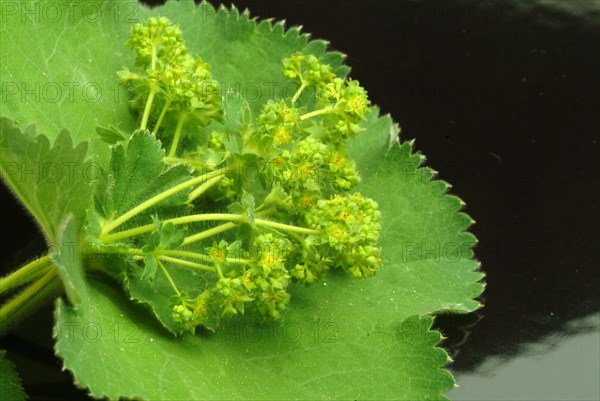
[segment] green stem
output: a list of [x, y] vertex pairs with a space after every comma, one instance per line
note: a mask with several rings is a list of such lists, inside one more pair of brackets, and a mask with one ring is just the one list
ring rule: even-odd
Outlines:
[[152, 52], [151, 65], [151, 69], [154, 70], [155, 70], [157, 57], [157, 51], [156, 46], [152, 45]]
[[52, 263], [49, 255], [46, 255], [35, 260], [22, 267], [5, 277], [0, 278], [0, 294], [33, 281], [41, 276], [40, 272], [45, 272]]
[[223, 279], [224, 277], [224, 276], [220, 267], [219, 264], [216, 264], [215, 266], [217, 274], [220, 279]]
[[[285, 224], [263, 219], [254, 219], [255, 224], [300, 234], [311, 235], [319, 235], [323, 232], [317, 230]], [[229, 222], [187, 237], [183, 241], [182, 245], [187, 245], [191, 243], [196, 242], [225, 231], [235, 227], [236, 223]], [[243, 222], [247, 221], [247, 217], [242, 215], [232, 215], [226, 219], [237, 222]], [[190, 218], [194, 216], [186, 216]], [[224, 216], [228, 216], [225, 213]]]
[[322, 231], [302, 227], [294, 226], [263, 219], [255, 219], [254, 221], [256, 225], [260, 225], [273, 228], [296, 233], [300, 234], [313, 235], [320, 235]]
[[295, 103], [303, 91], [307, 86], [304, 80], [301, 80], [301, 84], [300, 86], [294, 95], [291, 100], [292, 103]]
[[289, 235], [297, 241], [301, 246], [306, 248], [306, 243], [305, 239], [298, 234], [293, 232], [289, 232]]
[[206, 163], [196, 161], [189, 159], [173, 157], [168, 157], [168, 156], [163, 158], [163, 161], [167, 164], [174, 164], [183, 163], [191, 165], [193, 167], [202, 168], [207, 170], [210, 168], [208, 168]]
[[208, 262], [212, 261], [211, 256], [194, 252], [179, 250], [160, 250], [156, 253], [160, 256], [164, 256], [179, 257], [196, 259]]
[[154, 88], [151, 88], [144, 111], [140, 127], [141, 131], [146, 129], [149, 116], [151, 110], [154, 97], [157, 92]]
[[60, 293], [63, 284], [57, 274], [56, 269], [51, 269], [49, 272], [11, 299], [0, 308], [0, 336], [6, 333], [11, 326], [17, 323], [28, 315], [32, 313], [52, 298]]
[[[194, 252], [179, 250], [161, 250], [156, 253], [159, 255], [188, 258], [196, 259], [201, 260], [207, 262], [213, 262], [213, 258], [208, 255]], [[225, 261], [230, 263], [243, 264], [247, 264], [251, 263], [249, 260], [241, 258], [226, 258]]]
[[143, 257], [146, 253], [141, 249], [123, 246], [120, 245], [116, 247], [106, 246], [95, 247], [90, 249], [88, 253], [101, 254], [105, 254], [126, 255], [139, 256]]
[[[232, 222], [215, 227], [187, 237], [184, 241], [183, 245], [198, 241], [216, 234], [234, 227], [233, 222], [242, 223], [247, 221], [247, 216], [239, 214], [216, 213], [212, 214], [199, 214], [191, 215], [169, 219], [163, 221], [164, 224], [170, 223], [175, 225], [179, 225], [207, 221], [227, 221]], [[318, 235], [322, 233], [317, 230], [280, 223], [265, 219], [255, 218], [254, 222], [255, 224], [296, 233], [310, 235]], [[157, 227], [154, 223], [142, 226], [112, 234], [102, 236], [101, 240], [108, 243], [146, 233], [151, 232]]]
[[[169, 219], [163, 221], [163, 224], [171, 223], [177, 225], [207, 221], [240, 221], [240, 215], [225, 214], [219, 213], [212, 214], [198, 214]], [[156, 228], [156, 224], [148, 224], [146, 225], [118, 232], [113, 234], [109, 234], [101, 237], [101, 241], [109, 243], [119, 240], [146, 233], [151, 232]], [[234, 218], [231, 216], [237, 216]]]
[[[180, 250], [157, 250], [153, 253], [162, 260], [172, 261], [176, 259], [179, 262], [189, 262], [178, 258], [186, 258], [197, 259], [206, 262], [213, 262], [212, 258], [208, 255], [195, 252]], [[121, 246], [117, 247], [102, 247], [96, 248], [95, 254], [114, 254], [133, 255], [134, 260], [142, 260], [146, 254], [142, 249]], [[248, 264], [252, 261], [242, 258], [226, 258], [225, 261], [230, 263], [243, 264]], [[207, 269], [212, 269], [211, 272], [215, 269], [206, 265]], [[195, 268], [200, 264], [194, 264]]]
[[240, 258], [226, 258], [225, 261], [231, 263], [236, 264], [240, 264], [247, 265], [252, 263], [251, 261], [246, 259]]
[[182, 295], [181, 294], [167, 270], [159, 258], [156, 259], [157, 263], [166, 277], [173, 289], [177, 295], [178, 296]]
[[182, 130], [184, 124], [186, 119], [186, 115], [185, 114], [181, 114], [178, 120], [178, 121], [171, 146], [170, 150], [168, 154], [168, 157], [174, 157], [176, 153], [177, 148], [180, 138]]
[[158, 132], [160, 125], [161, 125], [167, 110], [170, 107], [171, 101], [170, 97], [166, 102], [162, 110], [158, 120], [155, 125], [154, 130], [153, 128], [153, 133], [155, 136]]
[[223, 177], [222, 175], [213, 178], [201, 185], [190, 193], [187, 203], [191, 203], [214, 185], [218, 183]]
[[326, 107], [326, 108], [318, 110], [313, 111], [305, 114], [300, 117], [300, 120], [303, 121], [319, 115], [330, 113], [333, 109], [332, 107]]
[[181, 191], [210, 179], [217, 175], [223, 174], [224, 170], [218, 170], [191, 179], [175, 186], [149, 199], [110, 222], [104, 225], [101, 232], [101, 236], [104, 236], [140, 213], [175, 194]]
[[182, 244], [184, 246], [210, 237], [221, 233], [228, 230], [236, 227], [235, 223], [230, 222], [212, 228], [193, 235], [189, 236], [185, 238]]
[[157, 257], [157, 259], [172, 263], [181, 265], [187, 267], [195, 268], [201, 270], [207, 271], [215, 273], [215, 268], [214, 268], [210, 266], [189, 261], [177, 258], [162, 255]]

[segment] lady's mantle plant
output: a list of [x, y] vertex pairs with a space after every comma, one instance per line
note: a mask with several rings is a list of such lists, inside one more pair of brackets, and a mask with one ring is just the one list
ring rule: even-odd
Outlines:
[[[47, 69], [47, 80], [76, 73], [104, 88], [124, 88], [127, 96], [104, 98], [92, 105], [83, 101], [29, 104], [5, 95], [0, 112], [2, 177], [35, 218], [49, 243], [49, 253], [0, 279], [0, 294], [7, 299], [0, 309], [2, 333], [41, 302], [65, 290], [69, 300], [56, 302], [56, 350], [79, 384], [100, 398], [137, 397], [151, 399], [377, 398], [438, 399], [454, 385], [452, 377], [441, 369], [448, 356], [436, 346], [440, 338], [425, 315], [437, 311], [470, 312], [479, 306], [473, 299], [483, 290], [471, 249], [476, 239], [465, 231], [473, 221], [460, 212], [461, 200], [445, 194], [448, 184], [433, 180], [433, 171], [419, 166], [424, 158], [412, 152], [412, 144], [396, 142], [398, 130], [388, 117], [379, 117], [359, 83], [348, 76], [339, 53], [325, 51], [325, 44], [268, 22], [259, 23], [234, 10], [174, 1], [153, 10], [138, 7], [134, 1], [115, 4], [98, 0], [95, 24], [87, 23], [87, 14], [61, 24], [22, 25], [21, 19], [8, 19], [1, 29], [2, 75], [34, 83], [40, 76], [27, 68]], [[33, 183], [19, 179], [19, 166], [70, 165], [70, 174]], [[87, 43], [81, 54], [66, 53], [75, 70], [54, 56], [71, 45], [73, 39]], [[244, 89], [264, 83], [270, 88], [253, 97]], [[26, 63], [19, 48], [32, 48], [35, 61]], [[114, 374], [111, 366], [125, 367], [127, 375]], [[135, 10], [133, 21], [124, 18], [127, 10]], [[99, 334], [90, 342], [90, 324]], [[114, 43], [125, 43], [128, 49], [116, 49]], [[438, 247], [440, 255], [426, 251]], [[26, 35], [33, 28], [39, 35]]]
[[[283, 60], [283, 73], [299, 85], [292, 97], [268, 101], [254, 120], [249, 110], [242, 111], [246, 116], [235, 130], [222, 129], [223, 109], [218, 83], [212, 78], [209, 65], [198, 56], [192, 56], [185, 46], [180, 28], [163, 16], [134, 26], [127, 44], [135, 50], [139, 72], [124, 70], [119, 73], [121, 80], [132, 92], [132, 106], [141, 116], [140, 128], [130, 136], [101, 132], [114, 146], [109, 170], [94, 192], [94, 208], [88, 215], [86, 260], [92, 269], [97, 264], [123, 281], [133, 297], [150, 304], [163, 324], [172, 332], [193, 331], [199, 324], [214, 328], [219, 317], [244, 313], [250, 307], [263, 317], [278, 318], [290, 299], [287, 286], [294, 280], [309, 284], [322, 279], [330, 268], [341, 268], [357, 278], [372, 276], [381, 265], [378, 243], [381, 226], [377, 203], [357, 193], [348, 192], [360, 180], [355, 164], [347, 156], [347, 140], [363, 131], [360, 124], [369, 112], [367, 94], [357, 81], [337, 77], [329, 65], [322, 63], [314, 56], [296, 52]], [[189, 290], [183, 290], [170, 272], [177, 267], [199, 273], [188, 280]], [[312, 89], [317, 98], [312, 107], [297, 107], [296, 102], [303, 92]], [[153, 294], [157, 274], [162, 274], [171, 287], [169, 293]], [[156, 137], [170, 144], [167, 157]], [[167, 315], [161, 306], [170, 300], [172, 311]], [[119, 255], [103, 259], [98, 255]]]

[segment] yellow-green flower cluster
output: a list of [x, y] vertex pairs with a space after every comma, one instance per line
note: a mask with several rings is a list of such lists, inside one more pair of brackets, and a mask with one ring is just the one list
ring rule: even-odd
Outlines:
[[[292, 280], [307, 284], [323, 279], [328, 270], [339, 268], [356, 277], [371, 277], [381, 265], [379, 242], [381, 218], [376, 202], [350, 190], [361, 180], [356, 165], [348, 155], [347, 141], [364, 130], [361, 125], [370, 112], [367, 94], [357, 81], [338, 77], [334, 68], [313, 55], [296, 53], [283, 60], [283, 75], [298, 84], [294, 96], [267, 100], [258, 114], [253, 114], [252, 104], [227, 104], [226, 110], [231, 111], [224, 120], [203, 128], [223, 114], [217, 83], [212, 79], [209, 66], [198, 57], [192, 57], [185, 46], [180, 29], [165, 18], [150, 18], [145, 25], [137, 24], [127, 45], [136, 51], [136, 63], [144, 72], [121, 71], [120, 76], [134, 91], [134, 105], [142, 114], [142, 130], [147, 121], [154, 122], [154, 134], [175, 128], [169, 153], [162, 161], [167, 164], [188, 163], [194, 177], [188, 180], [190, 191], [185, 205], [166, 214], [173, 224], [186, 225], [190, 231], [207, 222], [211, 227], [187, 236], [180, 232], [177, 240], [152, 252], [176, 295], [172, 301], [172, 320], [175, 330], [192, 330], [198, 325], [209, 327], [222, 316], [243, 314], [251, 310], [266, 318], [278, 318], [290, 300], [289, 286]], [[179, 289], [177, 281], [186, 275], [170, 275], [169, 267], [198, 269], [194, 276], [203, 276], [194, 289], [194, 283], [185, 283], [191, 297]], [[198, 134], [193, 140], [183, 141], [182, 152], [176, 152], [179, 139], [192, 122]], [[142, 234], [148, 230], [144, 226], [125, 231], [121, 236]], [[195, 242], [211, 238], [212, 246], [203, 246]], [[144, 270], [154, 274], [157, 270], [155, 265]]]
[[[125, 44], [136, 51], [136, 63], [143, 71], [139, 73], [124, 70], [119, 72], [120, 78], [131, 90], [133, 96], [132, 103], [133, 107], [143, 113], [159, 127], [164, 120], [204, 126], [223, 115], [218, 83], [212, 79], [209, 65], [198, 56], [193, 56], [189, 54], [178, 26], [174, 25], [165, 17], [159, 18], [149, 18], [145, 25], [137, 24], [132, 28], [131, 37]], [[165, 131], [171, 135], [174, 131]]]
[[[318, 251], [319, 263], [322, 254], [335, 255], [335, 258], [331, 258], [331, 264], [335, 267], [339, 267], [349, 272], [355, 277], [365, 277], [372, 276], [381, 265], [380, 250], [377, 245], [381, 231], [380, 214], [377, 203], [371, 199], [363, 197], [359, 192], [349, 196], [334, 195], [330, 200], [319, 200], [304, 217], [307, 226], [325, 233], [325, 235], [309, 236], [306, 241]], [[306, 268], [310, 269], [310, 263], [306, 263]]]
[[312, 86], [320, 88], [329, 83], [336, 77], [330, 65], [321, 63], [319, 59], [313, 55], [309, 55], [299, 52], [297, 52], [283, 60], [283, 73], [288, 79], [298, 81], [301, 86], [309, 87]]
[[318, 139], [310, 137], [296, 142], [290, 149], [282, 151], [272, 158], [271, 165], [273, 177], [291, 197], [296, 208], [296, 212], [302, 212], [310, 205], [322, 197], [324, 193], [332, 191], [347, 190], [359, 182], [360, 178], [354, 162], [348, 159], [342, 151], [327, 145]]
[[362, 130], [360, 124], [369, 112], [370, 103], [367, 93], [358, 81], [350, 79], [342, 79], [335, 74], [330, 66], [321, 62], [316, 56], [297, 53], [283, 60], [283, 75], [299, 84], [299, 90], [292, 100], [295, 101], [298, 97], [300, 92], [307, 88], [314, 87], [319, 99], [318, 105], [328, 112], [324, 123], [331, 129], [332, 140], [335, 142], [358, 135]]
[[209, 301], [210, 297], [210, 291], [206, 290], [194, 298], [190, 298], [182, 294], [173, 297], [171, 301], [172, 305], [172, 317], [175, 322], [182, 324], [185, 329], [193, 333], [196, 327], [205, 323], [209, 317], [210, 309]]
[[299, 136], [300, 115], [297, 109], [288, 105], [285, 100], [281, 100], [275, 101], [271, 100], [267, 102], [257, 120], [258, 131], [257, 134], [268, 139], [271, 145], [278, 146], [283, 145], [291, 142]]
[[[229, 257], [237, 254], [234, 250], [241, 251], [239, 243], [228, 244], [225, 240], [208, 248], [208, 253], [217, 263], [221, 275], [212, 291], [205, 292], [204, 301], [215, 302], [223, 315], [232, 315], [245, 312], [247, 304], [251, 304], [263, 317], [277, 318], [290, 300], [287, 288], [290, 282], [290, 276], [286, 267], [287, 256], [291, 252], [292, 248], [290, 241], [285, 237], [271, 233], [266, 233], [256, 237], [253, 243], [253, 250], [250, 259], [244, 259], [242, 263]], [[186, 318], [191, 322], [195, 317], [193, 305], [185, 310], [182, 319]]]

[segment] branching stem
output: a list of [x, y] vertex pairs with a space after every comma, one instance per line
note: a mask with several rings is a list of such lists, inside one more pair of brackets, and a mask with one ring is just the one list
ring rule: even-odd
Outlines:
[[256, 218], [254, 221], [256, 225], [260, 225], [273, 228], [296, 233], [300, 234], [313, 235], [320, 235], [322, 231], [307, 228], [275, 222], [270, 220], [260, 219]]
[[[169, 219], [163, 221], [164, 224], [170, 223], [175, 225], [179, 225], [207, 221], [227, 221], [240, 223], [247, 222], [247, 215], [239, 214], [215, 213], [213, 214], [199, 214], [191, 215]], [[309, 235], [319, 235], [321, 232], [317, 230], [291, 225], [280, 223], [266, 219], [256, 218], [254, 221], [255, 224], [295, 233]], [[104, 236], [101, 239], [105, 242], [112, 242], [123, 239], [146, 233], [151, 232], [156, 228], [156, 224], [148, 224], [146, 225]], [[227, 229], [232, 228], [235, 224], [233, 226], [225, 225], [218, 226], [186, 238], [185, 244], [191, 243], [186, 240], [194, 238], [194, 242], [206, 238], [202, 236], [205, 233], [213, 235], [211, 230], [220, 229], [220, 227], [227, 226]]]
[[[169, 219], [163, 221], [163, 224], [171, 223], [175, 225], [207, 221], [229, 221], [228, 214], [222, 214], [218, 213], [212, 214], [201, 214], [191, 215]], [[103, 236], [101, 238], [104, 242], [109, 243], [150, 232], [151, 232], [156, 228], [156, 224], [149, 224], [138, 227]]]
[[147, 200], [110, 222], [104, 225], [100, 236], [103, 237], [121, 225], [149, 208], [181, 191], [204, 182], [216, 176], [223, 174], [225, 170], [218, 170], [191, 179], [175, 186]]

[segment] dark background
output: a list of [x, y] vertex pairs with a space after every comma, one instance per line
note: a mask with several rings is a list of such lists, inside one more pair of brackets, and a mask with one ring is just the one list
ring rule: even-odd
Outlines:
[[[428, 165], [439, 171], [439, 177], [453, 184], [452, 192], [467, 202], [466, 210], [478, 223], [471, 229], [480, 242], [475, 251], [487, 276], [482, 311], [467, 316], [439, 316], [435, 323], [448, 337], [444, 344], [456, 361], [449, 368], [459, 375], [474, 371], [491, 357], [509, 359], [524, 353], [526, 347], [558, 333], [563, 338], [584, 331], [598, 332], [598, 326], [586, 325], [573, 329], [572, 321], [600, 312], [600, 213], [599, 209], [600, 63], [600, 2], [571, 0], [501, 1], [380, 1], [238, 1], [234, 3], [241, 9], [248, 7], [254, 16], [287, 19], [288, 26], [300, 25], [315, 38], [329, 39], [332, 48], [347, 53], [352, 77], [359, 80], [384, 113], [390, 113], [402, 128], [402, 140], [416, 139], [416, 147], [428, 157]], [[74, 389], [69, 373], [59, 373], [60, 363], [49, 348], [12, 333], [0, 342], [17, 363], [31, 399], [82, 399], [85, 394]], [[2, 186], [0, 193], [5, 231], [11, 235], [2, 242], [2, 266], [5, 271], [43, 245], [27, 215]], [[50, 345], [50, 309], [38, 313], [35, 324]]]

